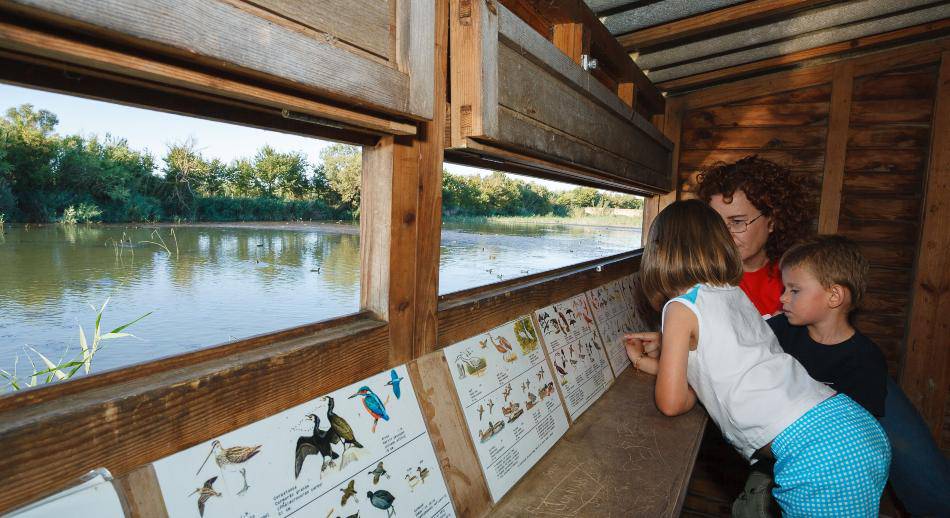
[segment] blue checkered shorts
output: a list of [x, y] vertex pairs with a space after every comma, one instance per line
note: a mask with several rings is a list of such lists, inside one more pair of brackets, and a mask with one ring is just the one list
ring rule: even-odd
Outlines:
[[771, 448], [776, 459], [774, 478], [776, 485], [772, 492], [783, 511], [783, 517], [877, 517], [881, 495], [887, 480], [891, 451], [886, 434], [873, 416], [846, 395], [838, 394], [818, 404], [785, 429], [773, 440]]

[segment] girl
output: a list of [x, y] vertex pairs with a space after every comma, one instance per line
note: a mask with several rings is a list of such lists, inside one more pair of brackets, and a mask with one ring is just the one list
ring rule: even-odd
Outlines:
[[628, 340], [627, 347], [635, 368], [656, 375], [655, 402], [662, 413], [673, 416], [688, 412], [699, 399], [731, 445], [750, 462], [774, 456], [776, 488], [772, 492], [786, 516], [877, 516], [880, 497], [887, 477], [891, 449], [884, 433], [873, 417], [851, 399], [812, 379], [797, 361], [783, 353], [773, 333], [738, 285], [743, 275], [742, 260], [725, 224], [716, 212], [700, 200], [674, 202], [657, 216], [649, 233], [641, 265], [641, 287], [656, 310], [662, 306], [662, 337], [657, 344], [649, 335]]

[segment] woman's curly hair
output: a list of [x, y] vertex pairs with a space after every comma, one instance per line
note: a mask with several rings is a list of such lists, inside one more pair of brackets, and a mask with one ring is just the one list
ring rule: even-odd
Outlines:
[[751, 155], [732, 163], [720, 162], [701, 172], [698, 176], [697, 196], [708, 204], [714, 195], [721, 194], [728, 203], [736, 191], [741, 190], [755, 207], [772, 220], [774, 226], [764, 248], [770, 261], [777, 261], [791, 245], [812, 233], [812, 215], [809, 210], [805, 185], [801, 180], [793, 177], [788, 169], [771, 161]]

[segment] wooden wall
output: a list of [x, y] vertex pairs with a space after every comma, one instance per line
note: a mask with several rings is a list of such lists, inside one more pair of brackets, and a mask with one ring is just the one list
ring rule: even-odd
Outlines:
[[[948, 285], [945, 256], [947, 249], [947, 169], [939, 155], [948, 144], [945, 115], [937, 116], [934, 108], [947, 98], [945, 71], [947, 40], [930, 41], [888, 51], [737, 82], [668, 98], [666, 117], [679, 116], [681, 129], [670, 134], [671, 120], [664, 121], [668, 136], [677, 145], [679, 185], [675, 198], [691, 198], [698, 171], [718, 161], [732, 161], [754, 153], [784, 165], [808, 185], [808, 203], [815, 211], [814, 228], [824, 233], [840, 233], [857, 241], [871, 264], [866, 307], [856, 316], [856, 327], [873, 339], [886, 355], [890, 372], [897, 377], [919, 408], [945, 451], [950, 447], [950, 408], [948, 404], [946, 323], [935, 307], [944, 307]], [[739, 457], [725, 448], [715, 429], [708, 431], [686, 502], [685, 514], [726, 515], [748, 472]], [[665, 197], [657, 197], [659, 210]]]

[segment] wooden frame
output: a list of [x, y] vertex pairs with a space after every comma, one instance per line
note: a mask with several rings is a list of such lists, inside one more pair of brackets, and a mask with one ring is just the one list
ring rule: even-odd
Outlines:
[[[42, 42], [19, 41], [19, 45], [35, 44], [28, 52], [53, 57], [141, 77], [144, 72], [135, 58], [155, 53], [167, 62], [185, 62], [187, 68], [212, 69], [215, 76], [236, 74], [339, 104], [354, 112], [374, 111], [398, 118], [431, 119], [433, 76], [434, 3], [426, 0], [390, 0], [374, 26], [355, 18], [350, 24], [332, 24], [326, 20], [340, 13], [336, 1], [317, 4], [305, 11], [285, 0], [262, 0], [253, 4], [240, 0], [192, 0], [157, 2], [149, 0], [125, 0], [118, 2], [55, 0], [2, 0], [0, 9], [25, 21], [36, 21], [77, 32], [84, 37], [73, 40], [84, 42], [94, 39], [128, 46], [124, 60], [72, 52], [69, 45], [46, 50]], [[179, 81], [188, 74], [180, 70], [152, 70], [158, 81]], [[8, 46], [14, 41], [5, 33], [0, 38]], [[390, 27], [395, 26], [395, 39], [390, 36]], [[316, 116], [333, 118], [333, 112]], [[373, 19], [365, 10], [361, 13], [368, 19]], [[369, 6], [381, 3], [367, 0]]]
[[[669, 167], [672, 145], [662, 134], [612, 91], [591, 76], [552, 43], [503, 6], [467, 0], [454, 0], [451, 4], [451, 44], [453, 56], [451, 72], [451, 147], [453, 152], [518, 164], [517, 156], [535, 167], [564, 178], [587, 176], [599, 184], [615, 184], [640, 193], [666, 192], [673, 186]], [[566, 117], [564, 112], [583, 116]]]

